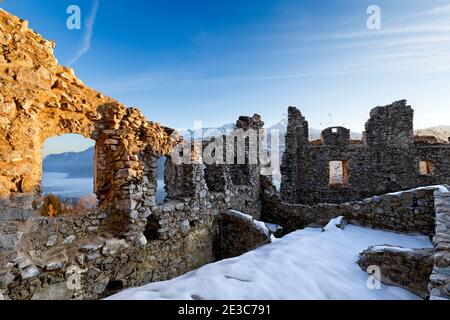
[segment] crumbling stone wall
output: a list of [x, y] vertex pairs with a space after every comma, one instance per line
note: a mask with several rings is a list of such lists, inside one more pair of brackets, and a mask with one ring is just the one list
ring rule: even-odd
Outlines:
[[[282, 226], [285, 233], [308, 227], [323, 227], [332, 219], [342, 216], [348, 222], [355, 225], [398, 232], [428, 235], [433, 238], [434, 250], [427, 250], [396, 252], [392, 250], [381, 250], [377, 249], [375, 253], [370, 249], [362, 254], [360, 265], [365, 268], [370, 265], [381, 265], [385, 283], [402, 286], [414, 292], [423, 297], [430, 297], [430, 299], [450, 299], [450, 239], [449, 235], [450, 225], [450, 193], [447, 186], [425, 187], [368, 198], [361, 201], [354, 201], [341, 204], [322, 204], [310, 205], [290, 204], [283, 201], [268, 177], [262, 177], [261, 181], [262, 215], [262, 220]], [[427, 282], [427, 292], [423, 289]], [[431, 267], [429, 260], [431, 254]]]
[[[186, 166], [181, 172], [198, 182], [195, 196], [171, 197], [162, 205], [145, 202], [142, 208], [137, 209], [137, 214], [147, 221], [141, 233], [134, 237], [120, 237], [114, 236], [114, 226], [121, 227], [121, 221], [113, 219], [106, 209], [99, 209], [89, 214], [81, 216], [64, 216], [53, 218], [32, 216], [25, 221], [2, 221], [0, 257], [0, 289], [5, 297], [13, 299], [47, 299], [51, 297], [57, 297], [61, 299], [98, 299], [122, 289], [155, 281], [167, 280], [222, 258], [222, 252], [243, 253], [245, 249], [250, 250], [267, 242], [268, 234], [260, 235], [260, 229], [253, 224], [240, 220], [228, 225], [234, 228], [221, 228], [220, 220], [226, 205], [213, 194], [208, 192], [204, 181], [203, 170], [199, 170], [199, 164], [193, 162], [189, 171]], [[67, 284], [69, 280], [73, 280], [73, 270], [79, 272], [79, 289], [72, 290]], [[245, 230], [246, 235], [254, 234], [260, 237], [242, 237], [239, 231]], [[230, 239], [236, 236], [240, 238], [222, 243], [222, 239]], [[167, 179], [175, 184], [179, 180]], [[183, 175], [176, 176], [183, 180]]]
[[304, 185], [312, 182], [308, 182], [306, 178], [306, 173], [301, 170], [305, 168], [298, 163], [306, 157], [307, 146], [309, 145], [309, 128], [308, 123], [299, 110], [294, 107], [289, 107], [288, 112], [288, 120], [287, 131], [285, 139], [285, 151], [282, 158], [281, 169], [282, 178], [281, 183], [281, 194], [284, 201], [291, 203], [300, 203], [301, 193], [300, 185]]
[[406, 289], [416, 294], [425, 299], [429, 296], [428, 286], [429, 278], [433, 268], [433, 249], [411, 249], [395, 247], [386, 245], [380, 246], [372, 246], [360, 253], [358, 262], [359, 266], [365, 270], [372, 266], [376, 266], [380, 268], [382, 282], [388, 285], [395, 285]]
[[435, 192], [436, 199], [435, 203], [436, 209], [436, 234], [433, 240], [435, 247], [435, 251], [433, 257], [434, 261], [434, 265], [429, 284], [430, 296], [431, 299], [450, 299], [450, 191], [441, 189]]
[[[434, 235], [433, 198], [428, 190], [417, 190], [352, 202], [348, 201], [408, 187], [448, 181], [449, 146], [422, 140], [415, 144], [412, 135], [412, 111], [404, 101], [374, 110], [368, 123], [364, 141], [357, 143], [349, 141], [349, 131], [341, 127], [325, 130], [320, 143], [308, 143], [308, 123], [296, 108], [289, 108], [289, 122], [283, 166], [282, 196], [277, 194], [269, 177], [261, 177], [261, 171], [267, 164], [258, 157], [256, 164], [249, 161], [252, 142], [245, 140], [249, 129], [259, 130], [264, 125], [259, 115], [239, 118], [233, 135], [245, 141], [243, 150], [222, 155], [237, 158], [242, 152], [245, 162], [237, 165], [224, 162], [204, 163], [197, 149], [199, 144], [188, 142], [193, 163], [177, 164], [171, 151], [181, 142], [174, 130], [146, 120], [138, 109], [129, 108], [83, 85], [72, 70], [58, 65], [53, 55], [53, 45], [28, 28], [28, 23], [0, 10], [0, 201], [0, 296], [15, 299], [96, 299], [128, 287], [175, 277], [220, 258], [237, 255], [267, 242], [268, 234], [255, 225], [253, 219], [263, 215], [263, 219], [283, 225], [288, 232], [309, 225], [324, 225], [332, 218], [343, 215], [351, 222], [377, 228]], [[100, 207], [85, 215], [48, 218], [39, 216], [41, 185], [41, 148], [47, 138], [67, 133], [77, 133], [95, 140], [95, 189]], [[448, 278], [443, 278], [446, 274], [445, 215], [438, 215], [435, 241], [437, 249], [432, 280], [432, 296], [447, 295]], [[346, 160], [349, 165], [349, 179], [346, 188], [328, 186], [328, 160]], [[167, 194], [166, 202], [161, 205], [156, 204], [157, 159], [162, 156], [167, 156], [165, 178]], [[422, 160], [434, 161], [432, 175], [418, 176], [413, 169]], [[324, 204], [309, 206], [294, 203], [314, 203], [323, 201], [346, 202], [335, 205]], [[251, 223], [241, 215], [227, 214], [228, 210], [238, 210], [250, 215]], [[257, 152], [263, 154], [262, 135], [258, 133], [256, 141]], [[446, 201], [439, 200], [436, 204], [439, 213], [445, 212]], [[230, 142], [218, 139], [222, 145]]]
[[[99, 199], [100, 207], [127, 214], [137, 208], [139, 199], [134, 199], [130, 190], [136, 183], [143, 185], [146, 177], [144, 170], [146, 164], [141, 157], [142, 153], [160, 155], [168, 153], [179, 140], [172, 130], [146, 120], [139, 110], [127, 108], [121, 104], [85, 86], [75, 75], [73, 70], [59, 65], [53, 55], [54, 44], [44, 39], [38, 34], [28, 28], [28, 23], [1, 10], [0, 17], [0, 197], [11, 202], [18, 199], [23, 202], [25, 196], [29, 197], [26, 208], [30, 208], [30, 204], [41, 191], [42, 157], [41, 151], [47, 138], [69, 133], [75, 133], [96, 140], [96, 183], [95, 190]], [[14, 214], [14, 207], [23, 208], [22, 203], [12, 204], [5, 209], [0, 207], [0, 216]], [[149, 191], [146, 196], [152, 197]]]
[[263, 222], [255, 221], [252, 217], [233, 210], [229, 210], [220, 217], [220, 246], [216, 252], [221, 259], [236, 257], [252, 250], [262, 245], [269, 244], [271, 241], [269, 231]]
[[[281, 187], [281, 195], [283, 200], [290, 203], [312, 204], [323, 203], [340, 203], [362, 199], [370, 196], [411, 189], [415, 187], [450, 183], [450, 147], [448, 143], [443, 144], [427, 143], [420, 139], [415, 144], [413, 130], [413, 109], [403, 100], [384, 107], [378, 107], [372, 110], [370, 118], [366, 125], [363, 141], [351, 141], [348, 129], [340, 127], [326, 129], [322, 134], [321, 142], [308, 142], [308, 124], [297, 109], [290, 107], [288, 130], [286, 137], [286, 150], [281, 168], [283, 176]], [[330, 161], [343, 161], [345, 168], [344, 184], [330, 184]], [[432, 171], [428, 174], [422, 175], [419, 169], [421, 161], [431, 161]]]
[[[186, 216], [184, 212], [179, 210], [159, 214], [156, 209], [154, 214], [162, 220], [166, 217], [179, 215], [180, 219], [170, 222], [174, 225], [170, 233], [164, 231], [165, 225], [161, 226], [162, 237], [134, 244], [122, 239], [99, 235], [98, 229], [106, 214], [98, 212], [85, 216], [63, 217], [52, 219], [42, 217], [29, 220], [26, 226], [19, 228], [22, 233], [20, 241], [16, 243], [16, 250], [11, 250], [8, 257], [2, 256], [0, 262], [0, 290], [4, 297], [17, 300], [36, 299], [48, 299], [57, 294], [58, 299], [97, 299], [125, 288], [142, 285], [151, 282], [171, 279], [215, 260], [213, 245], [216, 238], [213, 216], [200, 216], [197, 224], [187, 229], [180, 227]], [[9, 251], [1, 250], [2, 255]]]
[[409, 233], [418, 233], [433, 236], [435, 232], [435, 225], [434, 192], [438, 187], [420, 188], [396, 193], [370, 197], [360, 201], [355, 201], [338, 204], [324, 204], [308, 205], [290, 204], [283, 201], [273, 185], [266, 177], [262, 177], [262, 188], [261, 192], [262, 204], [262, 220], [281, 225], [286, 233], [310, 226], [324, 227], [331, 219], [343, 216], [350, 223], [367, 227]]
[[[205, 141], [203, 145], [205, 154], [212, 155], [215, 160], [213, 163], [205, 162], [205, 177], [208, 189], [217, 199], [223, 199], [225, 210], [234, 210], [246, 213], [257, 219], [261, 217], [261, 206], [259, 198], [260, 190], [260, 178], [263, 167], [268, 166], [268, 155], [264, 143], [264, 134], [262, 129], [264, 124], [259, 115], [256, 114], [252, 117], [240, 117], [236, 124], [235, 130], [228, 136], [224, 136], [216, 138], [211, 141]], [[222, 149], [222, 155], [216, 154], [218, 148]]]
[[[146, 120], [138, 109], [130, 108], [83, 85], [71, 69], [60, 66], [53, 55], [54, 44], [47, 41], [29, 28], [26, 22], [0, 10], [0, 261], [0, 297], [15, 299], [96, 299], [121, 289], [154, 281], [167, 280], [221, 258], [216, 252], [220, 246], [219, 217], [229, 209], [241, 210], [259, 216], [259, 183], [260, 165], [247, 163], [232, 169], [227, 163], [223, 187], [213, 187], [216, 167], [209, 171], [202, 162], [195, 142], [192, 146], [191, 163], [175, 164], [172, 152], [182, 142], [174, 130]], [[66, 133], [76, 133], [95, 140], [95, 188], [100, 207], [83, 215], [52, 218], [40, 216], [41, 196], [41, 149], [46, 139]], [[157, 161], [162, 155], [167, 157], [165, 178], [167, 194], [166, 202], [161, 205], [156, 204]], [[260, 116], [241, 117], [236, 125], [239, 132], [263, 126]], [[233, 183], [231, 170], [236, 177], [243, 173], [249, 178], [245, 185]], [[75, 280], [76, 288], [71, 285]]]

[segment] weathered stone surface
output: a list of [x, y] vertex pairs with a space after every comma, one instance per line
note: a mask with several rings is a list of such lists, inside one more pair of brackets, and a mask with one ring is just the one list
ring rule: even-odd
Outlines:
[[433, 249], [408, 249], [384, 245], [382, 246], [373, 246], [360, 253], [358, 264], [365, 270], [371, 266], [376, 266], [380, 268], [381, 274], [381, 280], [384, 284], [399, 286], [409, 290], [414, 293], [424, 298], [429, 296], [428, 288], [429, 278], [433, 268]]
[[181, 222], [180, 227], [180, 231], [183, 235], [187, 235], [189, 233], [190, 229], [190, 224], [189, 220], [185, 220]]
[[[176, 165], [172, 152], [180, 140], [174, 130], [146, 120], [138, 109], [130, 108], [83, 85], [71, 69], [59, 66], [53, 55], [53, 45], [28, 28], [24, 21], [0, 10], [0, 110], [0, 263], [0, 286], [3, 297], [14, 299], [97, 299], [121, 289], [174, 278], [220, 258], [238, 255], [270, 241], [270, 234], [262, 224], [254, 220], [262, 216], [285, 227], [286, 232], [309, 225], [323, 225], [336, 215], [343, 216], [351, 223], [406, 232], [419, 232], [433, 235], [436, 244], [435, 265], [430, 284], [433, 297], [448, 294], [448, 261], [446, 253], [450, 248], [447, 207], [449, 196], [443, 195], [435, 200], [428, 190], [362, 199], [363, 191], [352, 194], [358, 201], [336, 205], [321, 204], [314, 206], [288, 204], [303, 201], [300, 193], [312, 191], [311, 202], [319, 198], [343, 200], [349, 197], [336, 190], [316, 191], [311, 185], [311, 163], [316, 162], [318, 171], [326, 160], [371, 149], [372, 153], [365, 154], [370, 163], [355, 163], [368, 177], [353, 175], [363, 183], [370, 183], [367, 193], [380, 194], [387, 186], [396, 187], [404, 168], [399, 164], [395, 166], [395, 176], [383, 171], [382, 189], [370, 190], [380, 181], [371, 179], [368, 170], [379, 170], [379, 158], [401, 156], [409, 150], [417, 150], [415, 161], [440, 151], [433, 160], [447, 165], [448, 155], [442, 146], [419, 144], [412, 146], [409, 127], [411, 111], [400, 102], [395, 106], [405, 117], [400, 125], [408, 128], [406, 133], [394, 126], [395, 116], [382, 108], [373, 111], [366, 136], [367, 146], [362, 147], [349, 140], [347, 128], [334, 128], [323, 132], [323, 142], [309, 144], [307, 123], [298, 110], [291, 108], [283, 170], [282, 195], [288, 203], [282, 201], [268, 177], [261, 178], [261, 172], [268, 167], [260, 158], [255, 164], [250, 161], [250, 150], [254, 147], [264, 155], [261, 129], [264, 124], [259, 115], [239, 118], [231, 137], [243, 140], [250, 129], [258, 131], [256, 143], [244, 140], [245, 148], [223, 154], [223, 159], [243, 157], [243, 164], [225, 164], [218, 160], [213, 163], [202, 163], [200, 150], [208, 144], [185, 142], [192, 163]], [[40, 217], [41, 148], [47, 138], [67, 133], [77, 133], [95, 140], [96, 192], [100, 206], [80, 216]], [[157, 204], [155, 199], [158, 159], [165, 155], [165, 184], [167, 196], [163, 205]], [[63, 286], [74, 277], [81, 280], [81, 289], [72, 292]], [[437, 177], [421, 177], [420, 185], [437, 182], [442, 172], [436, 170]], [[226, 150], [233, 143], [220, 137], [214, 141]], [[393, 150], [378, 153], [387, 144], [399, 144]], [[438, 223], [435, 231], [433, 209], [436, 203]], [[318, 186], [325, 182], [323, 174], [316, 177]], [[249, 215], [229, 214], [234, 209]], [[402, 188], [410, 182], [401, 180]], [[410, 163], [402, 158], [401, 164]]]
[[67, 262], [68, 262], [68, 258], [64, 255], [61, 254], [56, 257], [50, 259], [46, 264], [46, 270], [49, 271], [53, 271], [61, 269], [63, 269]]
[[430, 277], [429, 289], [431, 293], [430, 299], [436, 300], [437, 299], [446, 299], [450, 300], [450, 229], [450, 193], [441, 189], [435, 192], [436, 222], [436, 234], [433, 240], [435, 247], [435, 251], [433, 257], [434, 261], [434, 265], [432, 273]]
[[52, 300], [50, 301], [59, 300], [68, 300], [72, 298], [74, 293], [72, 290], [69, 290], [67, 282], [62, 282], [57, 284], [53, 284], [45, 288], [43, 288], [34, 293], [31, 299], [32, 300]]
[[[323, 131], [321, 141], [309, 142], [308, 123], [298, 109], [293, 107], [289, 108], [288, 124], [285, 144], [286, 148], [283, 158], [281, 169], [282, 174], [281, 197], [286, 202], [294, 204], [342, 203], [359, 200], [373, 196], [425, 186], [441, 184], [450, 184], [450, 143], [432, 144], [415, 143], [413, 131], [413, 109], [402, 100], [387, 106], [374, 108], [371, 112], [362, 141], [350, 141], [349, 129], [339, 127], [329, 128]], [[330, 184], [330, 161], [340, 161], [344, 163], [343, 184]], [[421, 161], [431, 161], [432, 166], [430, 174], [421, 174], [419, 165]], [[381, 209], [377, 211], [382, 214]]]
[[73, 243], [76, 239], [76, 236], [74, 235], [70, 235], [64, 239], [63, 244], [69, 244]]
[[21, 208], [3, 208], [3, 211], [1, 208], [0, 221], [5, 221], [16, 220], [20, 221], [21, 220], [26, 220], [31, 216], [32, 212], [31, 210], [25, 210]]
[[115, 255], [116, 254], [121, 250], [127, 248], [128, 246], [125, 240], [121, 240], [113, 239], [111, 240], [107, 240], [105, 245], [102, 250], [102, 253], [107, 256]]
[[52, 247], [56, 245], [58, 238], [58, 236], [56, 235], [51, 235], [51, 237], [50, 235], [46, 244], [46, 247]]
[[4, 222], [0, 221], [0, 249], [6, 250], [10, 250], [15, 248], [17, 244], [21, 237], [21, 232], [19, 231], [19, 227], [17, 226], [15, 222]]
[[37, 276], [40, 274], [40, 271], [36, 266], [32, 265], [31, 265], [24, 268], [21, 273], [22, 280], [26, 280]]
[[8, 272], [0, 272], [0, 288], [5, 288], [14, 281], [15, 277], [14, 275]]
[[421, 189], [421, 188], [398, 193], [394, 195], [388, 194], [347, 203], [339, 204], [296, 205], [283, 202], [269, 178], [262, 177], [262, 189], [261, 193], [262, 203], [262, 220], [283, 226], [285, 234], [311, 225], [318, 226], [325, 226], [331, 219], [343, 216], [350, 223], [367, 227], [410, 233], [419, 233], [431, 236], [435, 235], [435, 222], [434, 193], [436, 187]]
[[[96, 153], [96, 160], [110, 159], [109, 163], [99, 167], [99, 176], [96, 189], [103, 207], [114, 206], [113, 198], [120, 200], [127, 199], [122, 192], [122, 184], [127, 184], [129, 179], [142, 176], [143, 167], [138, 154], [147, 150], [161, 155], [167, 154], [179, 140], [173, 129], [163, 127], [156, 123], [147, 121], [139, 110], [132, 108], [128, 108], [111, 98], [105, 96], [85, 86], [76, 76], [72, 69], [59, 65], [53, 54], [53, 46], [49, 46], [46, 40], [23, 24], [20, 19], [1, 10], [0, 15], [1, 34], [11, 36], [9, 40], [1, 43], [0, 56], [6, 60], [0, 64], [0, 156], [0, 170], [2, 174], [0, 181], [0, 196], [5, 197], [17, 193], [33, 193], [40, 190], [41, 171], [41, 150], [47, 138], [69, 133], [76, 133], [95, 140], [97, 144]], [[28, 215], [24, 217], [14, 209], [0, 208], [0, 219], [7, 215], [9, 219], [26, 219]], [[112, 185], [104, 176], [105, 171], [111, 171], [125, 181]], [[116, 166], [115, 159], [124, 157], [129, 158], [120, 166]], [[104, 198], [100, 195], [109, 195]]]
[[[267, 244], [271, 243], [270, 233], [264, 223], [255, 220], [250, 216], [241, 213], [236, 211], [227, 211], [221, 218], [220, 226], [221, 240], [219, 252], [220, 258], [223, 259], [239, 256], [246, 252], [253, 250], [258, 247]], [[245, 234], [245, 237], [241, 236]]]

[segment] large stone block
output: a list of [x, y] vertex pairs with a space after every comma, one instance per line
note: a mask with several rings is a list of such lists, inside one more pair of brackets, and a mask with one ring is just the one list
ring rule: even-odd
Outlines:
[[24, 221], [28, 219], [32, 216], [33, 212], [32, 210], [19, 208], [6, 208], [4, 209], [0, 209], [0, 221], [7, 221], [11, 220]]
[[74, 293], [73, 291], [69, 289], [69, 287], [68, 283], [64, 282], [61, 283], [53, 284], [47, 287], [40, 289], [36, 292], [32, 296], [31, 300], [52, 300], [50, 301], [59, 300], [68, 300], [72, 298]]

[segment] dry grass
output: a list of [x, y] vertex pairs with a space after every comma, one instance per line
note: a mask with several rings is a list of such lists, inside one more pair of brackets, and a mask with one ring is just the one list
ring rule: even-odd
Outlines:
[[48, 217], [54, 217], [64, 215], [81, 215], [85, 214], [89, 212], [97, 207], [97, 199], [95, 195], [84, 196], [84, 197], [78, 199], [74, 199], [62, 200], [57, 196], [53, 194], [45, 195], [43, 202], [41, 210], [41, 215]]

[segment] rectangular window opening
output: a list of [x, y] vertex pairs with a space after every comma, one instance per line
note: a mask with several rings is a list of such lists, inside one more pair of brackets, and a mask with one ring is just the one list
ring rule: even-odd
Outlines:
[[424, 161], [420, 161], [419, 167], [420, 171], [420, 175], [425, 176], [427, 176], [432, 175], [433, 171], [433, 162], [431, 161], [426, 160]]
[[349, 174], [348, 161], [330, 161], [329, 164], [329, 179], [330, 177], [329, 183], [330, 185], [339, 186], [348, 186], [349, 182]]

